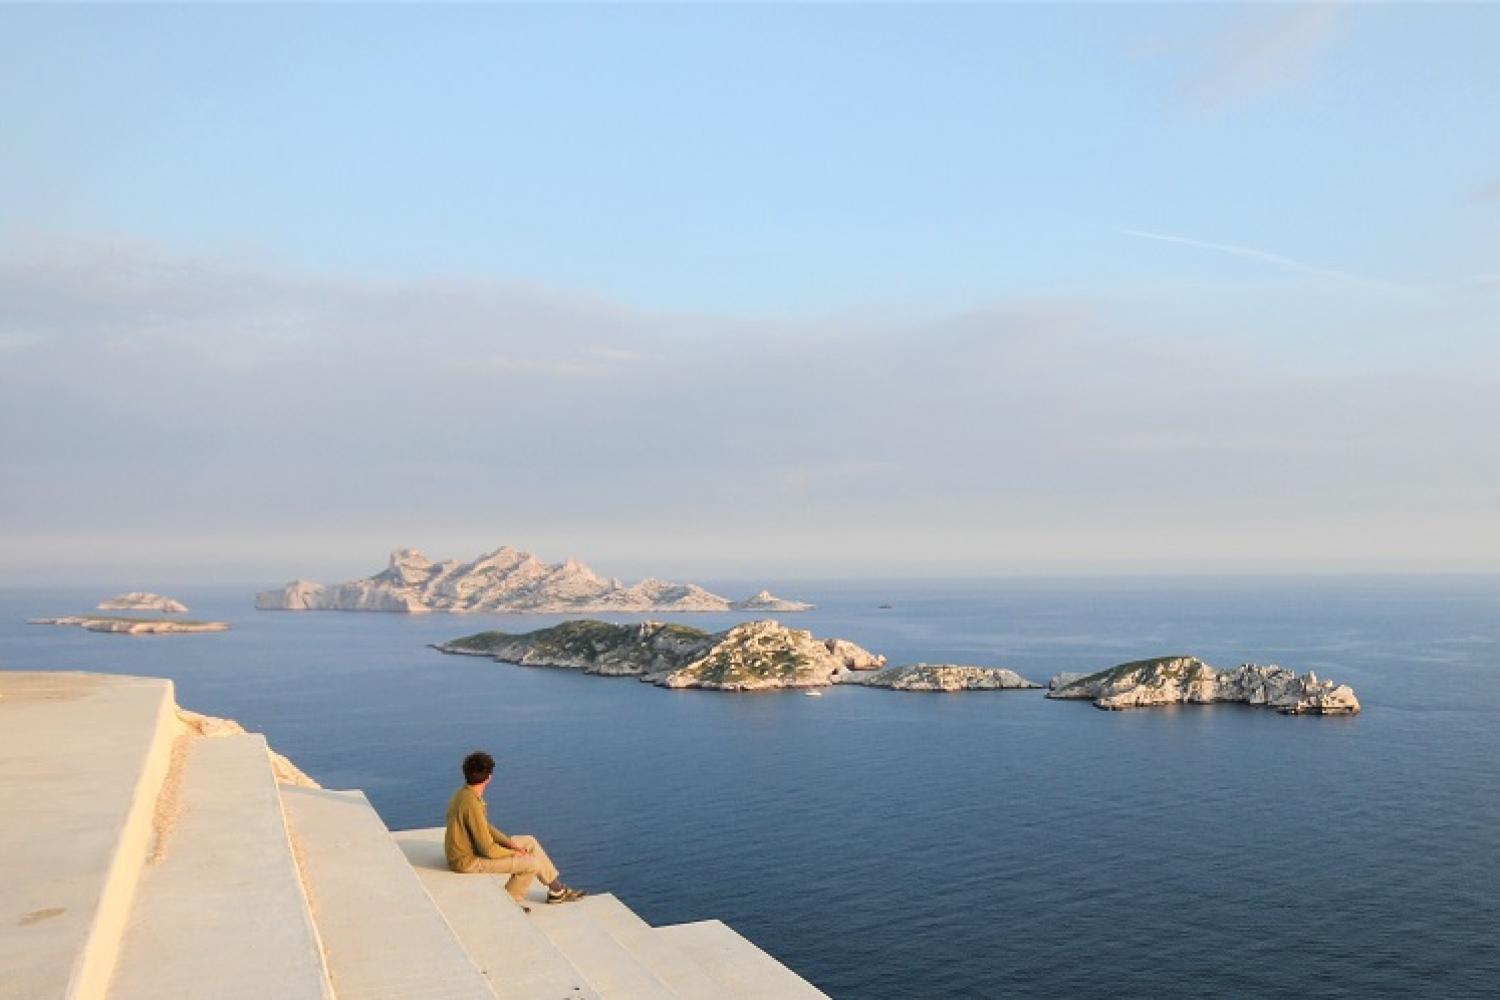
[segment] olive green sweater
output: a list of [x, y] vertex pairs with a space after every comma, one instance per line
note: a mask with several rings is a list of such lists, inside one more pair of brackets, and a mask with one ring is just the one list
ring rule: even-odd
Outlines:
[[479, 857], [497, 859], [517, 853], [508, 847], [509, 839], [503, 832], [488, 823], [485, 801], [466, 785], [458, 789], [451, 798], [447, 808], [444, 845], [447, 862], [454, 872], [464, 872]]

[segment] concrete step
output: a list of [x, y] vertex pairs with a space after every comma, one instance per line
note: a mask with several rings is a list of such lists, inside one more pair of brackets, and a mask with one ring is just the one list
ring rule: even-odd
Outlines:
[[443, 828], [395, 832], [392, 837], [460, 940], [466, 951], [483, 972], [495, 994], [503, 1000], [559, 1000], [563, 998], [599, 998], [581, 974], [514, 903], [504, 889], [504, 877], [455, 874], [448, 869], [443, 850]]
[[818, 998], [827, 996], [719, 920], [655, 927], [653, 934], [665, 941], [686, 959], [694, 962], [719, 986], [717, 996], [742, 1000], [787, 1000], [791, 998]]
[[245, 734], [232, 737], [190, 737], [177, 774], [169, 782], [175, 804], [162, 819], [163, 840], [143, 875], [122, 941], [119, 961], [107, 996], [112, 1000], [190, 1000], [210, 995], [220, 1000], [332, 1000], [320, 947], [287, 836], [264, 736]]
[[330, 974], [338, 1000], [494, 1000], [495, 995], [363, 793], [356, 791], [341, 792], [283, 786], [280, 792], [323, 944]]
[[676, 947], [668, 940], [656, 934], [651, 926], [610, 893], [589, 897], [567, 906], [577, 908], [605, 930], [676, 995], [687, 1000], [718, 1000], [725, 995], [722, 985], [714, 980], [692, 955]]
[[534, 887], [529, 894], [532, 923], [573, 963], [604, 1000], [640, 1000], [677, 996], [667, 984], [601, 924], [581, 902], [558, 905], [547, 905], [542, 887]]
[[179, 729], [170, 681], [80, 673], [0, 671], [0, 834], [0, 998], [7, 1000], [96, 1000], [105, 994], [151, 838], [153, 812]]

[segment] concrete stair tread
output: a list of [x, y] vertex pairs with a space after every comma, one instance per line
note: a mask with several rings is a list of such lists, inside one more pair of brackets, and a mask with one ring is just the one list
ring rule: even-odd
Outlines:
[[178, 729], [170, 681], [78, 673], [0, 671], [0, 854], [0, 999], [39, 1000], [84, 994], [100, 995], [108, 983], [140, 870], [150, 846], [152, 814]]
[[280, 790], [288, 824], [302, 864], [309, 897], [324, 946], [329, 971], [338, 1000], [423, 1000], [494, 1000], [495, 995], [362, 792], [341, 792], [285, 786]]
[[504, 1000], [551, 1000], [555, 998], [599, 998], [586, 979], [504, 891], [504, 876], [461, 875], [448, 870], [443, 850], [442, 828], [395, 832], [391, 835], [410, 865], [448, 921], [467, 953], [484, 973], [496, 995]]
[[814, 998], [827, 996], [719, 920], [665, 926], [653, 929], [652, 933], [698, 965], [720, 987], [716, 996], [746, 1000], [782, 1000], [801, 997]]
[[657, 935], [651, 926], [610, 893], [589, 897], [568, 906], [577, 908], [602, 927], [676, 994], [686, 1000], [718, 1000], [725, 995], [722, 985], [712, 977], [692, 954], [677, 947], [667, 938]]
[[270, 996], [290, 1000], [332, 1000], [321, 952], [288, 840], [264, 737], [255, 733], [234, 736], [190, 738], [182, 761], [175, 819], [170, 822], [161, 861], [145, 867], [122, 942], [119, 961], [108, 995], [111, 1000], [165, 1000], [212, 995], [223, 1000], [257, 1000]]
[[677, 995], [642, 960], [603, 926], [581, 902], [558, 905], [545, 904], [545, 894], [539, 888], [531, 899], [532, 906], [531, 921], [578, 969], [604, 1000], [643, 1000]]

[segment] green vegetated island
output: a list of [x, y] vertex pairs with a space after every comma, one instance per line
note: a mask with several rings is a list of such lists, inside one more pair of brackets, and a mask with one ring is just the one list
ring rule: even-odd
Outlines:
[[[889, 666], [885, 658], [844, 639], [819, 639], [807, 630], [789, 628], [773, 620], [751, 621], [717, 633], [670, 623], [613, 624], [596, 620], [579, 620], [520, 634], [486, 631], [434, 645], [442, 653], [485, 657], [519, 665], [579, 670], [595, 675], [633, 677], [662, 687], [738, 691], [796, 688], [814, 689], [842, 683], [923, 692], [1038, 689], [1042, 686], [1004, 667], [923, 663]], [[1214, 668], [1193, 657], [1177, 656], [1132, 662], [1091, 674], [1061, 674], [1051, 680], [1047, 698], [1086, 699], [1102, 709], [1230, 702], [1273, 708], [1287, 714], [1350, 715], [1361, 709], [1351, 688], [1280, 667], [1246, 664], [1230, 669]]]

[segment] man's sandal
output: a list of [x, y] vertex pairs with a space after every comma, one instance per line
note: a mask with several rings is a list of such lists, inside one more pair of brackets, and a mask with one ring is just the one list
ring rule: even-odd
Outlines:
[[549, 892], [546, 901], [549, 904], [557, 904], [575, 901], [583, 898], [587, 895], [586, 891], [568, 887], [564, 887], [563, 891], [556, 893]]

